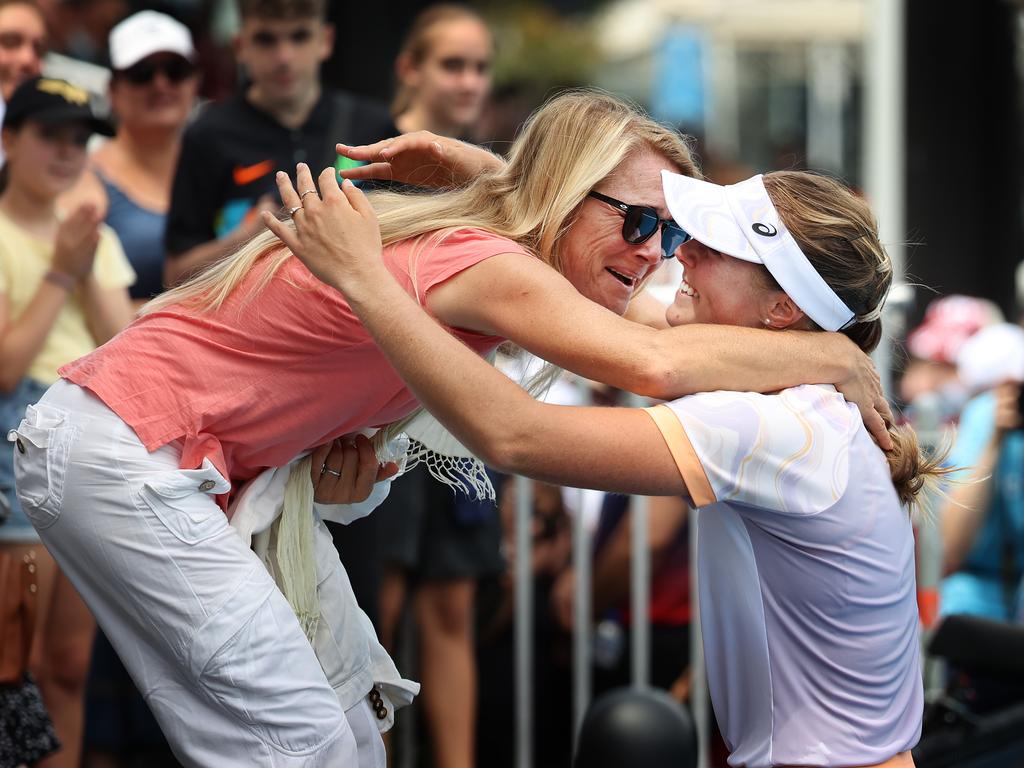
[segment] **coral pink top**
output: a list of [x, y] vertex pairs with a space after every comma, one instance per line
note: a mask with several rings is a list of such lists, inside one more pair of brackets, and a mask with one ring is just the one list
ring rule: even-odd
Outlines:
[[[130, 426], [150, 452], [180, 438], [183, 442], [181, 468], [197, 468], [208, 457], [226, 479], [242, 483], [269, 467], [282, 466], [303, 451], [362, 428], [385, 425], [411, 413], [419, 405], [338, 291], [319, 282], [294, 256], [285, 263], [255, 298], [249, 294], [264, 271], [257, 265], [219, 309], [202, 315], [173, 306], [140, 318], [112, 340], [90, 354], [60, 369], [61, 376], [93, 393]], [[499, 253], [528, 253], [515, 242], [481, 230], [469, 229], [452, 232], [439, 243], [426, 237], [385, 247], [383, 257], [390, 271], [408, 293], [423, 301], [426, 292], [459, 272]], [[500, 338], [456, 329], [455, 334], [477, 352], [483, 355], [504, 341]]]

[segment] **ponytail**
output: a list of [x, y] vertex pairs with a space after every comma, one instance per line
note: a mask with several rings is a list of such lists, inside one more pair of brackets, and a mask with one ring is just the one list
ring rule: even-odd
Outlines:
[[921, 451], [916, 433], [911, 427], [904, 425], [889, 425], [888, 432], [893, 444], [893, 449], [885, 453], [890, 469], [893, 485], [901, 503], [907, 507], [912, 516], [925, 506], [924, 498], [940, 493], [941, 479], [960, 469], [946, 464], [949, 451], [949, 445], [927, 455]]

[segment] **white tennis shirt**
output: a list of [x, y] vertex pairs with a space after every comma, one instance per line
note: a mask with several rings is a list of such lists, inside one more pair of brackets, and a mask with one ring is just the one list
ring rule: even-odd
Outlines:
[[770, 395], [730, 392], [702, 393], [648, 409], [669, 445], [698, 512], [698, 580], [704, 647], [713, 706], [734, 766], [757, 768], [778, 765], [848, 766], [878, 763], [914, 746], [920, 737], [923, 706], [912, 524], [894, 492], [886, 458], [867, 433], [857, 410], [831, 387], [801, 386]]

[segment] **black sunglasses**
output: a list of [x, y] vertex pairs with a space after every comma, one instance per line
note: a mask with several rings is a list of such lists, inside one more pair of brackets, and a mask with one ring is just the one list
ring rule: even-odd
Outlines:
[[179, 84], [194, 74], [196, 70], [195, 64], [183, 57], [175, 56], [170, 58], [156, 59], [144, 59], [128, 68], [117, 72], [119, 76], [136, 85], [143, 85], [151, 83], [160, 71], [172, 84]]
[[671, 219], [661, 219], [657, 211], [650, 206], [630, 205], [596, 191], [590, 191], [588, 195], [614, 208], [624, 215], [624, 219], [621, 233], [624, 240], [630, 244], [640, 244], [645, 242], [661, 228], [662, 259], [672, 258], [679, 247], [691, 239], [690, 235]]

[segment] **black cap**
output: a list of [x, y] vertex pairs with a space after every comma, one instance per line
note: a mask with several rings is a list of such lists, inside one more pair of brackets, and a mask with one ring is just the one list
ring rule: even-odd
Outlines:
[[87, 123], [93, 132], [109, 136], [114, 135], [114, 130], [108, 122], [95, 116], [91, 109], [88, 92], [63, 80], [43, 77], [36, 77], [24, 82], [16, 89], [7, 103], [3, 126], [17, 128], [29, 119], [42, 124], [59, 124], [73, 122]]

